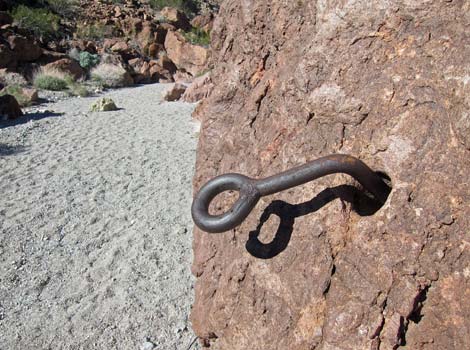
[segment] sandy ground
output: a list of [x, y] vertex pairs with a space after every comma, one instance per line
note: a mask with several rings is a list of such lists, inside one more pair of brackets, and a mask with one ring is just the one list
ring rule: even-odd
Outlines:
[[22, 118], [14, 123], [0, 124], [0, 349], [153, 349], [186, 349], [194, 338], [188, 316], [193, 296], [193, 279], [190, 273], [192, 220], [190, 216], [191, 190], [197, 135], [190, 114], [194, 108], [193, 104], [161, 102], [161, 91], [168, 86], [155, 84], [106, 93], [123, 109], [114, 112], [92, 113], [87, 111], [95, 98], [75, 98], [42, 106], [54, 112], [36, 113]]

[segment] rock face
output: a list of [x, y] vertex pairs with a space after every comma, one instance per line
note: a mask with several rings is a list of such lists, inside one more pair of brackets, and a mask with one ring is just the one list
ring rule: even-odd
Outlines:
[[194, 79], [194, 80], [191, 84], [186, 90], [182, 97], [182, 101], [193, 103], [197, 102], [209, 96], [214, 86], [209, 72], [203, 75]]
[[[469, 3], [464, 1], [394, 2], [294, 1], [242, 1], [228, 0], [223, 2], [212, 33], [215, 87], [211, 95], [198, 106], [196, 113], [202, 124], [194, 186], [196, 190], [211, 177], [228, 172], [237, 172], [256, 178], [274, 174], [318, 157], [338, 152], [354, 155], [391, 178], [393, 189], [384, 207], [376, 208], [353, 187], [354, 181], [346, 175], [331, 176], [261, 200], [246, 221], [236, 229], [222, 234], [208, 234], [195, 229], [193, 273], [197, 276], [195, 303], [192, 313], [193, 328], [205, 345], [217, 349], [329, 349], [470, 349], [470, 189], [467, 178], [470, 167], [470, 121], [469, 46], [465, 45], [470, 19]], [[214, 206], [214, 214], [228, 210], [234, 200], [229, 196], [221, 196]]]
[[206, 48], [189, 43], [181, 34], [177, 32], [169, 31], [166, 36], [165, 43], [165, 48], [169, 57], [178, 68], [186, 71], [195, 76], [205, 69], [209, 58], [209, 52]]

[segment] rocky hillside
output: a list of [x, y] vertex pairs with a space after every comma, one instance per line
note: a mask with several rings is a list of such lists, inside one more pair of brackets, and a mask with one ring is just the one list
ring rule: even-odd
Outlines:
[[[393, 188], [385, 205], [379, 208], [361, 195], [352, 179], [346, 176], [331, 176], [262, 200], [244, 223], [236, 229], [222, 234], [208, 234], [195, 229], [193, 273], [197, 276], [196, 299], [192, 315], [193, 326], [205, 346], [217, 349], [414, 349], [470, 349], [470, 206], [470, 190], [466, 179], [470, 164], [470, 104], [468, 27], [470, 23], [470, 4], [465, 1], [268, 1], [245, 1], [225, 0], [222, 5], [212, 33], [215, 86], [212, 95], [199, 106], [196, 115], [203, 122], [194, 184], [195, 190], [212, 177], [226, 172], [237, 172], [253, 177], [265, 177], [322, 156], [340, 152], [353, 155], [390, 177]], [[214, 209], [220, 212], [228, 209], [232, 202], [229, 196], [220, 198]]]
[[[33, 85], [36, 89], [55, 90], [69, 89], [72, 94], [86, 94], [87, 89], [127, 86], [135, 83], [178, 82], [188, 83], [209, 70], [208, 64], [210, 56], [209, 42], [216, 4], [202, 2], [167, 0], [152, 1], [126, 0], [119, 1], [67, 0], [49, 0], [45, 1], [0, 1], [0, 35], [0, 82], [4, 89], [0, 94], [13, 94], [23, 106], [33, 102], [38, 96], [25, 87]], [[177, 7], [164, 6], [173, 4]]]

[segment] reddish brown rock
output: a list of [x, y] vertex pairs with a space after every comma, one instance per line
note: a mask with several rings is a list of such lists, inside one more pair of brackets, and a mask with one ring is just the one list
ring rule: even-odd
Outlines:
[[83, 68], [79, 65], [79, 63], [74, 60], [66, 58], [65, 58], [53, 62], [46, 65], [46, 68], [58, 70], [70, 75], [71, 76], [76, 80], [81, 78], [85, 76], [85, 72]]
[[8, 41], [11, 49], [15, 54], [18, 60], [22, 62], [31, 62], [37, 60], [42, 54], [42, 50], [40, 46], [31, 40], [21, 36], [16, 35], [12, 35], [8, 37]]
[[6, 45], [0, 44], [0, 68], [3, 68], [16, 67], [17, 63], [17, 55]]
[[163, 100], [168, 101], [175, 101], [179, 100], [184, 93], [187, 87], [185, 85], [176, 83], [171, 87], [165, 91], [164, 90], [163, 96]]
[[13, 23], [13, 19], [9, 13], [5, 12], [0, 12], [0, 27], [6, 25], [12, 24]]
[[203, 14], [195, 16], [191, 21], [191, 24], [193, 27], [201, 29], [207, 32], [211, 31], [213, 26], [214, 16], [210, 13], [206, 13], [208, 14]]
[[214, 87], [214, 85], [211, 78], [210, 73], [207, 73], [202, 76], [196, 78], [186, 90], [182, 97], [183, 101], [192, 103], [197, 102], [203, 99], [208, 97], [212, 91]]
[[[197, 276], [194, 305], [191, 318], [194, 330], [210, 348], [235, 350], [314, 349], [397, 349], [430, 350], [470, 348], [470, 205], [470, 188], [466, 179], [470, 168], [470, 104], [468, 24], [469, 3], [463, 1], [441, 2], [378, 2], [310, 1], [228, 1], [223, 2], [212, 32], [214, 55], [214, 88], [210, 96], [201, 102], [196, 114], [202, 121], [194, 186], [195, 191], [209, 179], [222, 173], [237, 172], [256, 178], [268, 176], [331, 153], [346, 153], [360, 158], [377, 171], [385, 172], [391, 179], [393, 189], [384, 207], [378, 208], [355, 190], [359, 186], [348, 176], [335, 175], [262, 199], [247, 219], [238, 228], [222, 234], [208, 234], [195, 229], [193, 273]], [[228, 210], [234, 201], [222, 196], [214, 206], [214, 214]]]
[[151, 79], [152, 81], [156, 82], [165, 83], [169, 83], [174, 81], [171, 72], [170, 72], [164, 68], [157, 64], [152, 64], [152, 62], [150, 62], [149, 75], [150, 73]]
[[191, 29], [191, 27], [190, 23], [188, 19], [184, 13], [175, 8], [170, 7], [166, 7], [161, 10], [161, 15], [173, 25], [177, 28], [186, 31]]
[[111, 51], [121, 53], [119, 52], [124, 52], [128, 50], [129, 50], [129, 48], [128, 44], [124, 41], [117, 41], [110, 49]]
[[5, 94], [7, 95], [0, 96], [0, 120], [16, 119], [17, 118], [23, 115], [23, 114], [19, 105], [16, 99], [11, 95]]
[[165, 43], [165, 47], [168, 56], [178, 69], [185, 70], [195, 76], [205, 69], [209, 58], [209, 50], [203, 47], [189, 43], [180, 33], [169, 31], [166, 36]]

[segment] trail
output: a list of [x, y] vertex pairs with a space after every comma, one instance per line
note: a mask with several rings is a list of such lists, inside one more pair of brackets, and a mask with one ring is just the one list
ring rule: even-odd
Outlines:
[[53, 112], [36, 113], [9, 124], [0, 124], [0, 349], [141, 349], [147, 340], [156, 345], [155, 349], [185, 349], [194, 337], [188, 317], [193, 295], [193, 279], [190, 273], [192, 224], [190, 214], [191, 190], [197, 135], [190, 116], [194, 104], [160, 102], [164, 85], [156, 84], [113, 91], [106, 94], [122, 109], [114, 112], [90, 113], [88, 108], [97, 97], [68, 99], [44, 106]]

